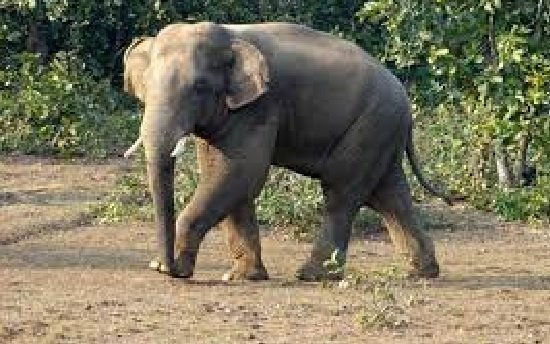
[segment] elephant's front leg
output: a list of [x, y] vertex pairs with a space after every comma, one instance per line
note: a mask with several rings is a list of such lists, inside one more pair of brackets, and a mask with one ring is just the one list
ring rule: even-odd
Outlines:
[[270, 164], [272, 151], [275, 139], [275, 126], [267, 125], [245, 136], [239, 133], [237, 138], [227, 138], [227, 143], [215, 147], [203, 141], [198, 142], [198, 157], [201, 180], [191, 200], [178, 218], [176, 225], [176, 274], [181, 277], [188, 277], [192, 276], [199, 247], [208, 230], [224, 219], [223, 226], [229, 231], [231, 252], [236, 261], [236, 265], [227, 277], [233, 278], [266, 279], [267, 275], [261, 261], [258, 227], [253, 208], [253, 200], [259, 193], [266, 179]]
[[230, 255], [233, 260], [233, 266], [223, 277], [224, 280], [239, 280], [243, 279], [252, 280], [265, 280], [269, 278], [261, 258], [261, 248], [259, 232], [259, 227], [256, 218], [255, 210], [253, 201], [250, 201], [245, 204], [236, 208], [222, 221], [221, 226], [227, 233], [228, 244]]

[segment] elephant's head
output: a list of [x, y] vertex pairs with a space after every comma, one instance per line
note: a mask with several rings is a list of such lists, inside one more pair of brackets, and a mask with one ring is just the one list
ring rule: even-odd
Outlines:
[[173, 154], [182, 138], [200, 129], [207, 129], [219, 122], [221, 116], [228, 116], [228, 109], [233, 110], [252, 102], [266, 92], [268, 79], [268, 67], [262, 53], [253, 45], [243, 40], [235, 39], [227, 29], [222, 26], [210, 23], [176, 24], [167, 26], [153, 39], [145, 39], [129, 48], [125, 55], [125, 73], [126, 89], [134, 94], [144, 102], [145, 110], [141, 127], [141, 136], [145, 148], [150, 186], [155, 207], [160, 242], [164, 261], [168, 270], [173, 273], [174, 219], [173, 188], [174, 166]]

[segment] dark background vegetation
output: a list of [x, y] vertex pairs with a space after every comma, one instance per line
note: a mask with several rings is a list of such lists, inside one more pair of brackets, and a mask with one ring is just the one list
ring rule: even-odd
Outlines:
[[[509, 1], [503, 0], [324, 0], [193, 0], [183, 1], [107, 0], [103, 1], [81, 0], [0, 0], [0, 151], [4, 154], [16, 153], [101, 158], [118, 154], [138, 136], [139, 105], [121, 92], [122, 53], [135, 36], [154, 34], [167, 23], [208, 20], [223, 23], [243, 23], [280, 20], [301, 23], [355, 41], [393, 70], [407, 86], [413, 103], [416, 121], [415, 140], [427, 174], [442, 181], [452, 191], [466, 196], [468, 202], [479, 208], [495, 212], [506, 219], [548, 222], [550, 210], [550, 4], [544, 0]], [[322, 195], [316, 182], [280, 169], [274, 169], [258, 203], [261, 221], [272, 226], [291, 226], [306, 234], [318, 221]], [[150, 202], [145, 186], [143, 169], [141, 164], [135, 172], [121, 178], [116, 189], [99, 211], [101, 220], [114, 221], [133, 216], [151, 218]], [[189, 197], [197, 180], [192, 150], [180, 162], [178, 201], [181, 207]], [[424, 194], [415, 185], [415, 196], [423, 200]]]

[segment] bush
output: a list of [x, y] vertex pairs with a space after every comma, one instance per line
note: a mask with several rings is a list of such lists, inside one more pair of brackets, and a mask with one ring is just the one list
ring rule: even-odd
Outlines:
[[312, 230], [320, 225], [321, 221], [321, 215], [323, 204], [323, 197], [319, 182], [310, 178], [304, 177], [280, 168], [272, 168], [265, 186], [256, 202], [259, 222], [270, 227], [283, 227], [291, 228], [294, 235], [299, 238], [311, 238]]
[[[288, 229], [298, 238], [310, 238], [311, 229], [320, 223], [320, 214], [322, 202], [322, 195], [317, 181], [275, 167], [269, 175], [268, 180], [256, 203], [259, 224], [267, 226]], [[115, 190], [93, 211], [101, 223], [117, 222], [131, 218], [142, 220], [153, 220], [152, 200], [149, 194], [144, 160], [142, 156], [133, 171], [117, 180]], [[194, 146], [189, 144], [183, 157], [179, 159], [176, 167], [175, 196], [176, 209], [182, 209], [190, 199], [197, 185], [199, 176], [196, 167]]]
[[493, 210], [507, 220], [517, 220], [540, 221], [550, 218], [550, 177], [539, 178], [537, 187], [507, 190], [501, 191], [494, 194], [490, 205]]
[[[550, 174], [550, 117], [548, 111], [550, 107], [550, 59], [548, 53], [550, 31], [548, 27], [550, 8], [537, 1], [527, 1], [523, 3], [494, 1], [439, 1], [427, 6], [424, 1], [397, 2], [390, 0], [375, 0], [366, 2], [358, 14], [360, 20], [373, 26], [378, 26], [382, 43], [370, 50], [404, 80], [413, 101], [416, 127], [415, 133], [418, 150], [422, 155], [426, 172], [445, 182], [450, 190], [465, 196], [469, 202], [481, 209], [493, 211], [507, 219], [549, 218], [544, 205], [548, 203], [547, 188], [544, 182]], [[536, 167], [541, 181], [529, 189], [520, 189], [521, 165], [525, 162]], [[424, 196], [419, 187], [415, 186], [415, 196]], [[511, 173], [497, 173], [497, 168]]]
[[[321, 224], [323, 201], [322, 192], [318, 181], [297, 174], [281, 168], [272, 168], [265, 185], [256, 202], [259, 225], [282, 229], [289, 232], [295, 237], [301, 239], [311, 239], [317, 227]], [[153, 220], [152, 200], [149, 194], [144, 160], [141, 154], [133, 171], [126, 175], [120, 177], [117, 181], [114, 191], [94, 211], [99, 221], [104, 223], [117, 222], [132, 218], [140, 220]], [[176, 209], [182, 209], [190, 199], [198, 183], [199, 178], [196, 165], [194, 144], [188, 144], [184, 153], [178, 160], [176, 166], [175, 195]], [[365, 227], [378, 226], [378, 218], [372, 211], [362, 210], [357, 217], [354, 226], [357, 232], [361, 232]]]
[[0, 121], [0, 151], [15, 152], [27, 154], [43, 154], [63, 156], [81, 156], [104, 157], [124, 147], [135, 138], [139, 119], [130, 100], [111, 87], [110, 83], [105, 80], [97, 81], [83, 71], [82, 65], [76, 57], [65, 53], [58, 53], [48, 65], [42, 66], [37, 55], [23, 53], [12, 57], [12, 61], [0, 73], [0, 108], [2, 121]]
[[[519, 2], [452, 0], [434, 2], [429, 6], [418, 0], [403, 1], [383, 0], [357, 1], [251, 1], [235, 0], [211, 1], [103, 1], [0, 1], [0, 56], [4, 68], [0, 72], [0, 151], [77, 156], [81, 155], [106, 156], [135, 140], [137, 121], [135, 105], [118, 92], [121, 83], [122, 55], [132, 38], [141, 35], [152, 35], [168, 23], [207, 20], [223, 23], [242, 23], [281, 20], [305, 24], [357, 42], [391, 69], [405, 84], [413, 101], [418, 151], [422, 152], [426, 173], [433, 180], [439, 179], [451, 190], [467, 197], [469, 202], [479, 208], [496, 212], [507, 219], [548, 220], [548, 179], [550, 175], [550, 95], [548, 91], [550, 84], [550, 8], [538, 0]], [[321, 192], [317, 182], [274, 168], [257, 204], [261, 223], [272, 226], [293, 226], [298, 234], [320, 223]], [[505, 190], [496, 172], [495, 149], [511, 162], [526, 161], [537, 168], [539, 183], [529, 188]], [[188, 164], [179, 178], [177, 200], [179, 207], [188, 200], [197, 182], [197, 176], [192, 164]], [[116, 201], [116, 197], [126, 197], [136, 180], [143, 188], [143, 170], [134, 177], [120, 181], [122, 193], [113, 196], [112, 217], [118, 218], [125, 205]], [[376, 220], [372, 213], [362, 212], [358, 221], [366, 224]], [[424, 192], [413, 181], [416, 198], [425, 198]], [[522, 140], [529, 137], [528, 149], [523, 149]], [[42, 52], [40, 60], [36, 56], [25, 52]], [[516, 180], [521, 169], [513, 168]]]

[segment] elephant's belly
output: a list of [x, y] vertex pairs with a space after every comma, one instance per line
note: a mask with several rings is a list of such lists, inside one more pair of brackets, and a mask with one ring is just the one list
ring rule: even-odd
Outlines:
[[272, 165], [283, 167], [303, 175], [314, 178], [319, 178], [322, 173], [321, 169], [325, 158], [323, 154], [300, 154], [300, 152], [292, 151], [288, 149], [277, 149], [273, 158]]

